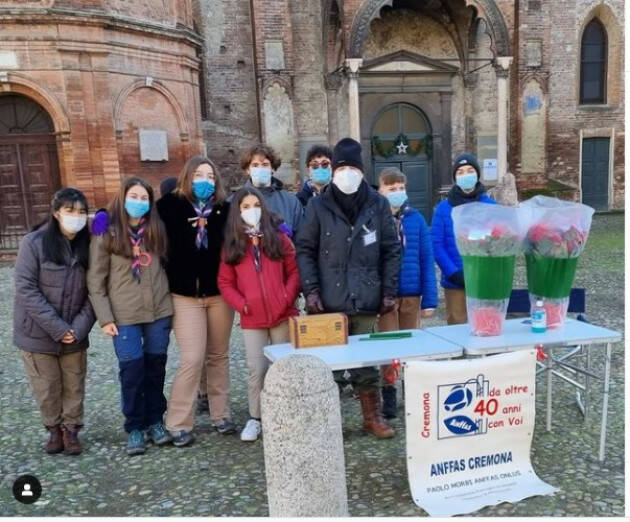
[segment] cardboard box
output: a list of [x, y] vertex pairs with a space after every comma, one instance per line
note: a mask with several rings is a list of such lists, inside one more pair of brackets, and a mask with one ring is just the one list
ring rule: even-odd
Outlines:
[[290, 342], [296, 348], [304, 348], [322, 346], [348, 344], [348, 320], [346, 315], [342, 313], [330, 313], [305, 316], [298, 316], [289, 318]]

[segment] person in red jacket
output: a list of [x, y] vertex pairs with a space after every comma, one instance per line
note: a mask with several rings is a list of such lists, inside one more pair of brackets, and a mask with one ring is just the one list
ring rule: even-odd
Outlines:
[[260, 395], [268, 365], [262, 349], [267, 345], [288, 342], [289, 338], [288, 318], [299, 314], [294, 304], [301, 288], [294, 246], [286, 234], [278, 230], [278, 225], [264, 201], [262, 194], [256, 188], [248, 186], [238, 191], [233, 198], [226, 229], [222, 259], [218, 276], [218, 286], [225, 301], [240, 313], [248, 368], [248, 397], [250, 418], [241, 433], [241, 441], [256, 441], [261, 432], [260, 411]]

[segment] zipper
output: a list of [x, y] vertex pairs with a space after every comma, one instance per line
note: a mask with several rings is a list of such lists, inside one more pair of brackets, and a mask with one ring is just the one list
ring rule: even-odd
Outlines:
[[265, 289], [264, 278], [262, 271], [262, 257], [261, 258], [261, 271], [258, 272], [259, 276], [259, 281], [261, 288], [263, 297], [265, 312], [267, 319], [267, 324], [271, 324], [271, 319], [269, 313], [269, 302], [267, 294]]

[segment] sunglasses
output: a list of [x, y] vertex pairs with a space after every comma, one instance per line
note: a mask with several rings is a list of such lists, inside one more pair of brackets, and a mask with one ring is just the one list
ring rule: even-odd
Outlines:
[[317, 168], [321, 167], [322, 168], [328, 168], [331, 166], [331, 162], [329, 161], [322, 161], [321, 163], [313, 162], [309, 163], [309, 167], [314, 169]]

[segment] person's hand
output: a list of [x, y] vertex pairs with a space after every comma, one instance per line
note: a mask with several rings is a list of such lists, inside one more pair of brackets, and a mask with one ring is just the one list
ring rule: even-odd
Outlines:
[[454, 273], [446, 279], [451, 283], [461, 288], [464, 288], [465, 286], [464, 274], [462, 270], [461, 270]]
[[313, 289], [306, 297], [306, 307], [305, 305], [306, 311], [310, 314], [315, 314], [324, 312], [324, 307], [319, 294], [319, 291]]
[[429, 318], [433, 316], [434, 314], [435, 309], [431, 308], [426, 308], [428, 309], [422, 309], [421, 312], [421, 317], [424, 318]]
[[396, 305], [396, 302], [394, 297], [388, 296], [383, 296], [380, 311], [380, 315], [384, 315], [394, 310]]
[[107, 335], [111, 337], [117, 336], [119, 332], [114, 322], [110, 322], [102, 326], [102, 331]]
[[60, 342], [66, 344], [70, 344], [75, 343], [76, 339], [72, 330], [69, 330], [63, 337]]

